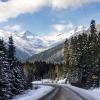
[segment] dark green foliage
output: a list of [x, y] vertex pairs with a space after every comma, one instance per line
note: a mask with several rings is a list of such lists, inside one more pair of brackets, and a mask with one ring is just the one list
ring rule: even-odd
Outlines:
[[61, 77], [62, 79], [63, 69], [63, 64], [56, 64], [55, 70], [56, 74], [56, 78], [60, 79]]
[[54, 79], [55, 77], [55, 65], [53, 64], [40, 61], [39, 62], [37, 61], [33, 63], [26, 62], [24, 65], [24, 69], [27, 81], [31, 81], [32, 82], [34, 80], [38, 80], [46, 78], [49, 78]]
[[[80, 81], [86, 88], [95, 87], [99, 87], [100, 83], [100, 33], [97, 32], [95, 26], [95, 20], [92, 20], [90, 26], [90, 33], [92, 33], [88, 35], [88, 33], [83, 33], [83, 34], [76, 36], [78, 37], [73, 37], [69, 40], [66, 40], [65, 43], [64, 52], [65, 50], [64, 55], [65, 63], [64, 67], [66, 70], [66, 72], [65, 76], [69, 79], [70, 82]], [[65, 73], [65, 70], [64, 71]]]
[[26, 89], [28, 89], [28, 86], [26, 81], [25, 80], [23, 68], [23, 66], [19, 60], [18, 62], [18, 59], [16, 57], [16, 52], [12, 37], [10, 37], [9, 40], [9, 46], [8, 51], [5, 47], [5, 46], [3, 42], [4, 41], [0, 39], [0, 100], [9, 100], [13, 96], [23, 92]]
[[36, 61], [40, 61], [50, 63], [48, 62], [53, 63], [62, 63], [64, 59], [63, 58], [63, 43], [60, 44], [54, 47], [39, 53], [40, 54], [36, 54], [32, 56], [32, 57], [28, 59], [29, 62], [33, 62], [34, 63]]
[[92, 20], [90, 24], [90, 31], [92, 34], [96, 32], [96, 28], [95, 25], [96, 27], [95, 20]]
[[11, 76], [11, 80], [12, 88], [11, 86], [12, 89], [11, 90], [14, 96], [15, 95], [16, 95], [24, 91], [25, 89], [26, 83], [24, 77], [23, 65], [17, 60], [16, 56], [16, 52], [12, 37], [13, 36], [9, 37], [9, 41], [8, 56], [9, 60], [8, 60], [10, 67], [12, 78]]
[[6, 48], [4, 46], [3, 40], [0, 40], [0, 100], [6, 100], [8, 98], [9, 100], [11, 93], [11, 89], [10, 78], [10, 74], [9, 71], [10, 73], [10, 69], [7, 59], [8, 61], [7, 56], [5, 53]]
[[8, 54], [9, 61], [11, 64], [13, 59], [14, 61], [16, 58], [16, 53], [15, 46], [14, 45], [12, 35], [10, 38], [9, 36], [9, 41]]

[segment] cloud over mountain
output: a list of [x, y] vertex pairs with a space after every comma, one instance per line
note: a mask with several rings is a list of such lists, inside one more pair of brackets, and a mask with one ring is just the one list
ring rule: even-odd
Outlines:
[[74, 26], [71, 22], [69, 23], [61, 23], [55, 24], [50, 27], [52, 27], [54, 31], [59, 32], [61, 32], [68, 31], [68, 30], [73, 28]]
[[38, 1], [34, 0], [10, 0], [7, 2], [0, 2], [0, 22], [2, 22], [6, 21], [11, 18], [14, 18], [21, 14], [28, 13], [33, 13], [37, 11], [43, 7], [47, 6], [48, 7], [52, 7], [54, 9], [58, 9], [56, 10], [60, 9], [71, 8], [75, 7], [76, 8], [88, 3], [96, 2], [100, 2], [100, 0], [36, 0]]
[[21, 26], [19, 25], [8, 25], [4, 27], [5, 30], [16, 31], [20, 31], [21, 30]]

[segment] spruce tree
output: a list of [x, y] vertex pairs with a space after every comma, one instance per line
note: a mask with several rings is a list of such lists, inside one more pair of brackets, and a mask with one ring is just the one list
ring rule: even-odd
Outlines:
[[90, 27], [90, 33], [94, 34], [96, 31], [96, 26], [95, 28], [96, 25], [95, 20], [91, 20]]
[[98, 59], [98, 63], [97, 74], [98, 75], [97, 82], [97, 87], [100, 87], [100, 31], [98, 34], [98, 43], [97, 48], [98, 46], [97, 52], [98, 50], [98, 57], [97, 55]]
[[68, 80], [69, 78], [72, 82], [73, 79], [76, 79], [74, 80], [75, 82], [77, 78], [84, 86], [85, 87], [89, 88], [94, 87], [99, 87], [100, 85], [100, 32], [99, 34], [96, 30], [96, 27], [95, 20], [92, 20], [90, 24], [90, 34], [86, 33], [88, 32], [78, 35], [77, 37], [75, 36], [70, 39], [66, 41], [65, 40], [64, 53], [64, 60], [65, 64], [64, 68], [64, 72], [67, 72], [63, 75], [68, 76]]
[[[90, 78], [89, 76], [90, 80], [91, 87], [96, 87], [96, 79], [98, 76], [97, 75], [97, 71], [96, 71], [98, 68], [98, 61], [99, 63], [98, 54], [98, 50], [97, 52], [98, 48], [98, 45], [97, 47], [98, 43], [98, 38], [96, 30], [95, 21], [96, 20], [92, 20], [90, 26], [90, 33], [91, 31], [90, 39], [90, 45], [91, 59], [91, 65]], [[94, 78], [95, 75], [95, 80]]]
[[88, 73], [87, 71], [88, 69], [88, 64], [87, 66], [88, 62], [87, 63], [88, 59], [88, 47], [87, 42], [88, 44], [88, 38], [86, 33], [83, 33], [82, 35], [82, 39], [81, 43], [82, 49], [81, 50], [82, 54], [80, 58], [81, 59], [80, 64], [81, 62], [80, 66], [81, 64], [80, 68], [81, 66], [81, 82], [85, 87], [86, 85]]
[[11, 90], [10, 77], [10, 69], [7, 57], [7, 54], [5, 52], [6, 49], [4, 45], [3, 40], [0, 40], [0, 100], [8, 100], [11, 96]]
[[13, 95], [16, 95], [22, 92], [23, 91], [24, 91], [26, 84], [24, 77], [23, 70], [23, 68], [21, 64], [17, 59], [16, 57], [16, 53], [15, 46], [14, 45], [12, 36], [10, 37], [9, 38], [9, 42], [8, 55], [9, 61], [8, 59], [9, 63], [12, 76], [11, 79], [12, 88], [11, 86]]
[[70, 54], [69, 49], [69, 42], [66, 38], [66, 40], [64, 44], [64, 63], [63, 72], [63, 76], [68, 78], [69, 76], [69, 54], [70, 56], [69, 52]]

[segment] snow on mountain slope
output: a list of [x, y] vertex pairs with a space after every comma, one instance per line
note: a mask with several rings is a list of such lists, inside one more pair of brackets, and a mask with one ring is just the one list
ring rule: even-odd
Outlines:
[[62, 63], [64, 59], [64, 55], [63, 54], [64, 50], [63, 45], [66, 38], [69, 38], [75, 35], [75, 36], [79, 34], [84, 33], [82, 32], [87, 30], [88, 29], [82, 26], [81, 26], [79, 27], [78, 27], [74, 29], [67, 33], [60, 34], [56, 35], [58, 34], [51, 35], [47, 37], [46, 35], [44, 38], [44, 40], [47, 40], [48, 44], [49, 45], [51, 45], [48, 47], [53, 47], [49, 49], [44, 51], [45, 52], [42, 52], [38, 54], [33, 55], [33, 56], [28, 59], [30, 62], [39, 61], [53, 62], [56, 63]]
[[29, 31], [18, 33], [20, 32], [14, 32], [12, 33], [7, 31], [1, 30], [0, 31], [0, 38], [3, 38], [5, 42], [7, 42], [10, 35], [11, 36], [12, 34], [14, 41], [14, 43], [16, 47], [17, 51], [17, 57], [21, 59], [23, 59], [24, 57], [24, 59], [29, 57], [42, 51], [46, 50], [64, 42], [66, 38], [69, 38], [75, 34], [82, 32], [88, 28], [81, 26], [80, 26], [78, 27], [77, 27], [74, 29], [66, 33], [53, 33], [49, 35], [41, 36], [40, 36], [36, 34], [34, 34]]
[[[20, 35], [22, 34], [20, 34], [16, 32], [12, 33], [7, 31], [0, 30], [0, 37], [1, 39], [2, 37], [7, 44], [8, 38], [12, 35], [13, 36], [15, 47], [16, 45], [17, 53], [17, 57], [22, 59], [30, 56], [34, 54], [39, 52], [44, 49], [44, 46], [42, 46], [43, 44], [43, 42], [39, 42], [43, 40], [40, 40], [37, 36], [35, 37], [34, 38], [33, 33], [31, 37], [33, 38], [29, 38], [28, 36], [28, 32], [27, 35], [27, 37], [26, 35], [26, 31], [24, 35], [23, 33], [23, 36]], [[41, 48], [38, 48], [38, 46], [41, 46]], [[26, 37], [23, 37], [25, 34]]]
[[64, 57], [63, 53], [64, 49], [63, 48], [63, 44], [64, 43], [60, 44], [50, 49], [44, 51], [38, 54], [36, 54], [29, 58], [28, 61], [32, 62], [37, 61], [43, 61], [48, 62], [61, 63], [63, 60], [63, 55]]
[[64, 33], [54, 33], [56, 34], [53, 33], [47, 36], [44, 36], [43, 39], [47, 41], [49, 46], [54, 46], [56, 43], [56, 45], [61, 43], [65, 41], [66, 38], [69, 38], [75, 34], [76, 35], [81, 33], [87, 30], [89, 28], [82, 26], [78, 26], [80, 27], [76, 27], [68, 32]]

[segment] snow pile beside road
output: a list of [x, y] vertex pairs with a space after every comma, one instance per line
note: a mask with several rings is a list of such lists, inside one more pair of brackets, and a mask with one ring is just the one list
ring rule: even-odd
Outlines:
[[88, 90], [82, 89], [74, 86], [68, 85], [67, 84], [68, 87], [75, 91], [82, 96], [86, 98], [91, 98], [88, 100], [100, 100], [100, 88], [94, 89], [90, 90], [92, 89]]
[[42, 81], [34, 81], [31, 83], [36, 84], [42, 84]]
[[95, 88], [97, 89], [89, 90], [89, 94], [96, 98], [98, 100], [100, 100], [100, 88]]
[[64, 78], [61, 79], [57, 81], [59, 82], [56, 83], [61, 84], [65, 84], [67, 82], [67, 78], [62, 79]]
[[16, 96], [14, 99], [11, 100], [36, 100], [42, 97], [47, 94], [54, 89], [54, 88], [50, 86], [39, 85], [38, 84], [39, 88], [35, 90], [36, 89], [26, 91], [25, 94]]
[[34, 84], [38, 84], [47, 83], [53, 83], [53, 80], [49, 79], [42, 79], [40, 80], [31, 82]]
[[42, 79], [41, 81], [44, 83], [53, 83], [53, 80], [49, 79]]

